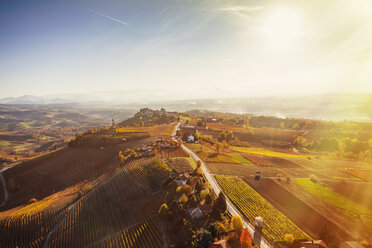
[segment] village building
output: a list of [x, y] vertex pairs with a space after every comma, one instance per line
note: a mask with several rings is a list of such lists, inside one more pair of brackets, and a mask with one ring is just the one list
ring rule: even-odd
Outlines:
[[204, 215], [202, 210], [201, 210], [199, 206], [197, 208], [191, 209], [190, 208], [189, 212], [191, 219], [197, 219], [203, 217], [203, 215]]
[[175, 181], [177, 184], [177, 186], [184, 186], [186, 185], [188, 180], [190, 177], [191, 176], [187, 173], [181, 173], [178, 179], [175, 180]]
[[187, 138], [187, 142], [190, 143], [194, 143], [195, 141], [195, 137], [193, 135], [189, 135]]

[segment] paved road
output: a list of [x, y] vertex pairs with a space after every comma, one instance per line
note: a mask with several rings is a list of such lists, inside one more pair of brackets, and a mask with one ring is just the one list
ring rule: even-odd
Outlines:
[[[242, 219], [245, 227], [249, 230], [254, 241], [262, 248], [271, 248], [272, 246], [262, 237], [260, 233], [255, 231], [254, 228], [244, 217], [235, 207], [226, 195], [225, 195], [227, 207], [227, 211], [233, 216], [234, 215], [239, 215]], [[216, 181], [210, 173], [205, 164], [196, 154], [184, 145], [180, 146], [196, 161], [200, 161], [201, 163], [201, 167], [204, 173], [206, 180], [209, 182], [210, 186], [216, 194], [217, 195], [222, 191]], [[176, 127], [174, 132], [172, 136], [175, 136], [176, 132], [176, 131], [181, 123], [181, 121]]]

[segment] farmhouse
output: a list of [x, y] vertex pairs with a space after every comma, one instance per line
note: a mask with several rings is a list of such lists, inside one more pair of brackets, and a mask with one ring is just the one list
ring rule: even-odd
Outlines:
[[198, 207], [190, 210], [189, 211], [189, 212], [191, 219], [197, 219], [202, 217], [203, 215], [203, 211]]
[[195, 141], [195, 137], [193, 135], [189, 135], [187, 138], [187, 142], [190, 143], [194, 143]]
[[187, 181], [190, 177], [191, 176], [187, 173], [182, 173], [177, 180], [175, 180], [177, 184], [177, 186], [185, 186], [187, 183]]

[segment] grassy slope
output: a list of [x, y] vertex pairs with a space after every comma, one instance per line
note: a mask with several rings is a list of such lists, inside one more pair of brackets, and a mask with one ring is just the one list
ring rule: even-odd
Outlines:
[[252, 164], [252, 162], [245, 158], [241, 155], [238, 153], [228, 153], [228, 155], [229, 155], [241, 163]]
[[363, 206], [352, 201], [339, 194], [324, 186], [317, 183], [314, 183], [308, 179], [294, 179], [295, 184], [296, 183], [311, 193], [319, 197], [330, 204], [336, 207], [341, 209], [345, 214], [355, 219], [360, 220], [363, 224], [369, 228], [372, 228], [372, 211]]

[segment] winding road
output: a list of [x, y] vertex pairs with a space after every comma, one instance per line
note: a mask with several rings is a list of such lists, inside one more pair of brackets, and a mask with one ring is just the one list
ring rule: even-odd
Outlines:
[[[272, 247], [269, 242], [266, 241], [262, 236], [260, 232], [256, 231], [255, 230], [252, 224], [249, 223], [245, 218], [236, 208], [232, 203], [228, 197], [224, 194], [226, 199], [227, 210], [231, 216], [238, 215], [242, 218], [244, 225], [250, 232], [250, 233], [253, 238], [252, 238], [257, 245], [262, 248], [270, 248]], [[185, 152], [186, 152], [196, 161], [200, 161], [201, 163], [201, 167], [204, 173], [204, 175], [206, 179], [217, 196], [221, 191], [223, 192], [216, 181], [211, 174], [205, 165], [205, 164], [196, 154], [184, 145], [182, 144], [181, 146]], [[175, 128], [172, 134], [173, 139], [176, 140], [175, 136], [178, 129], [181, 124], [181, 122], [179, 122]]]

